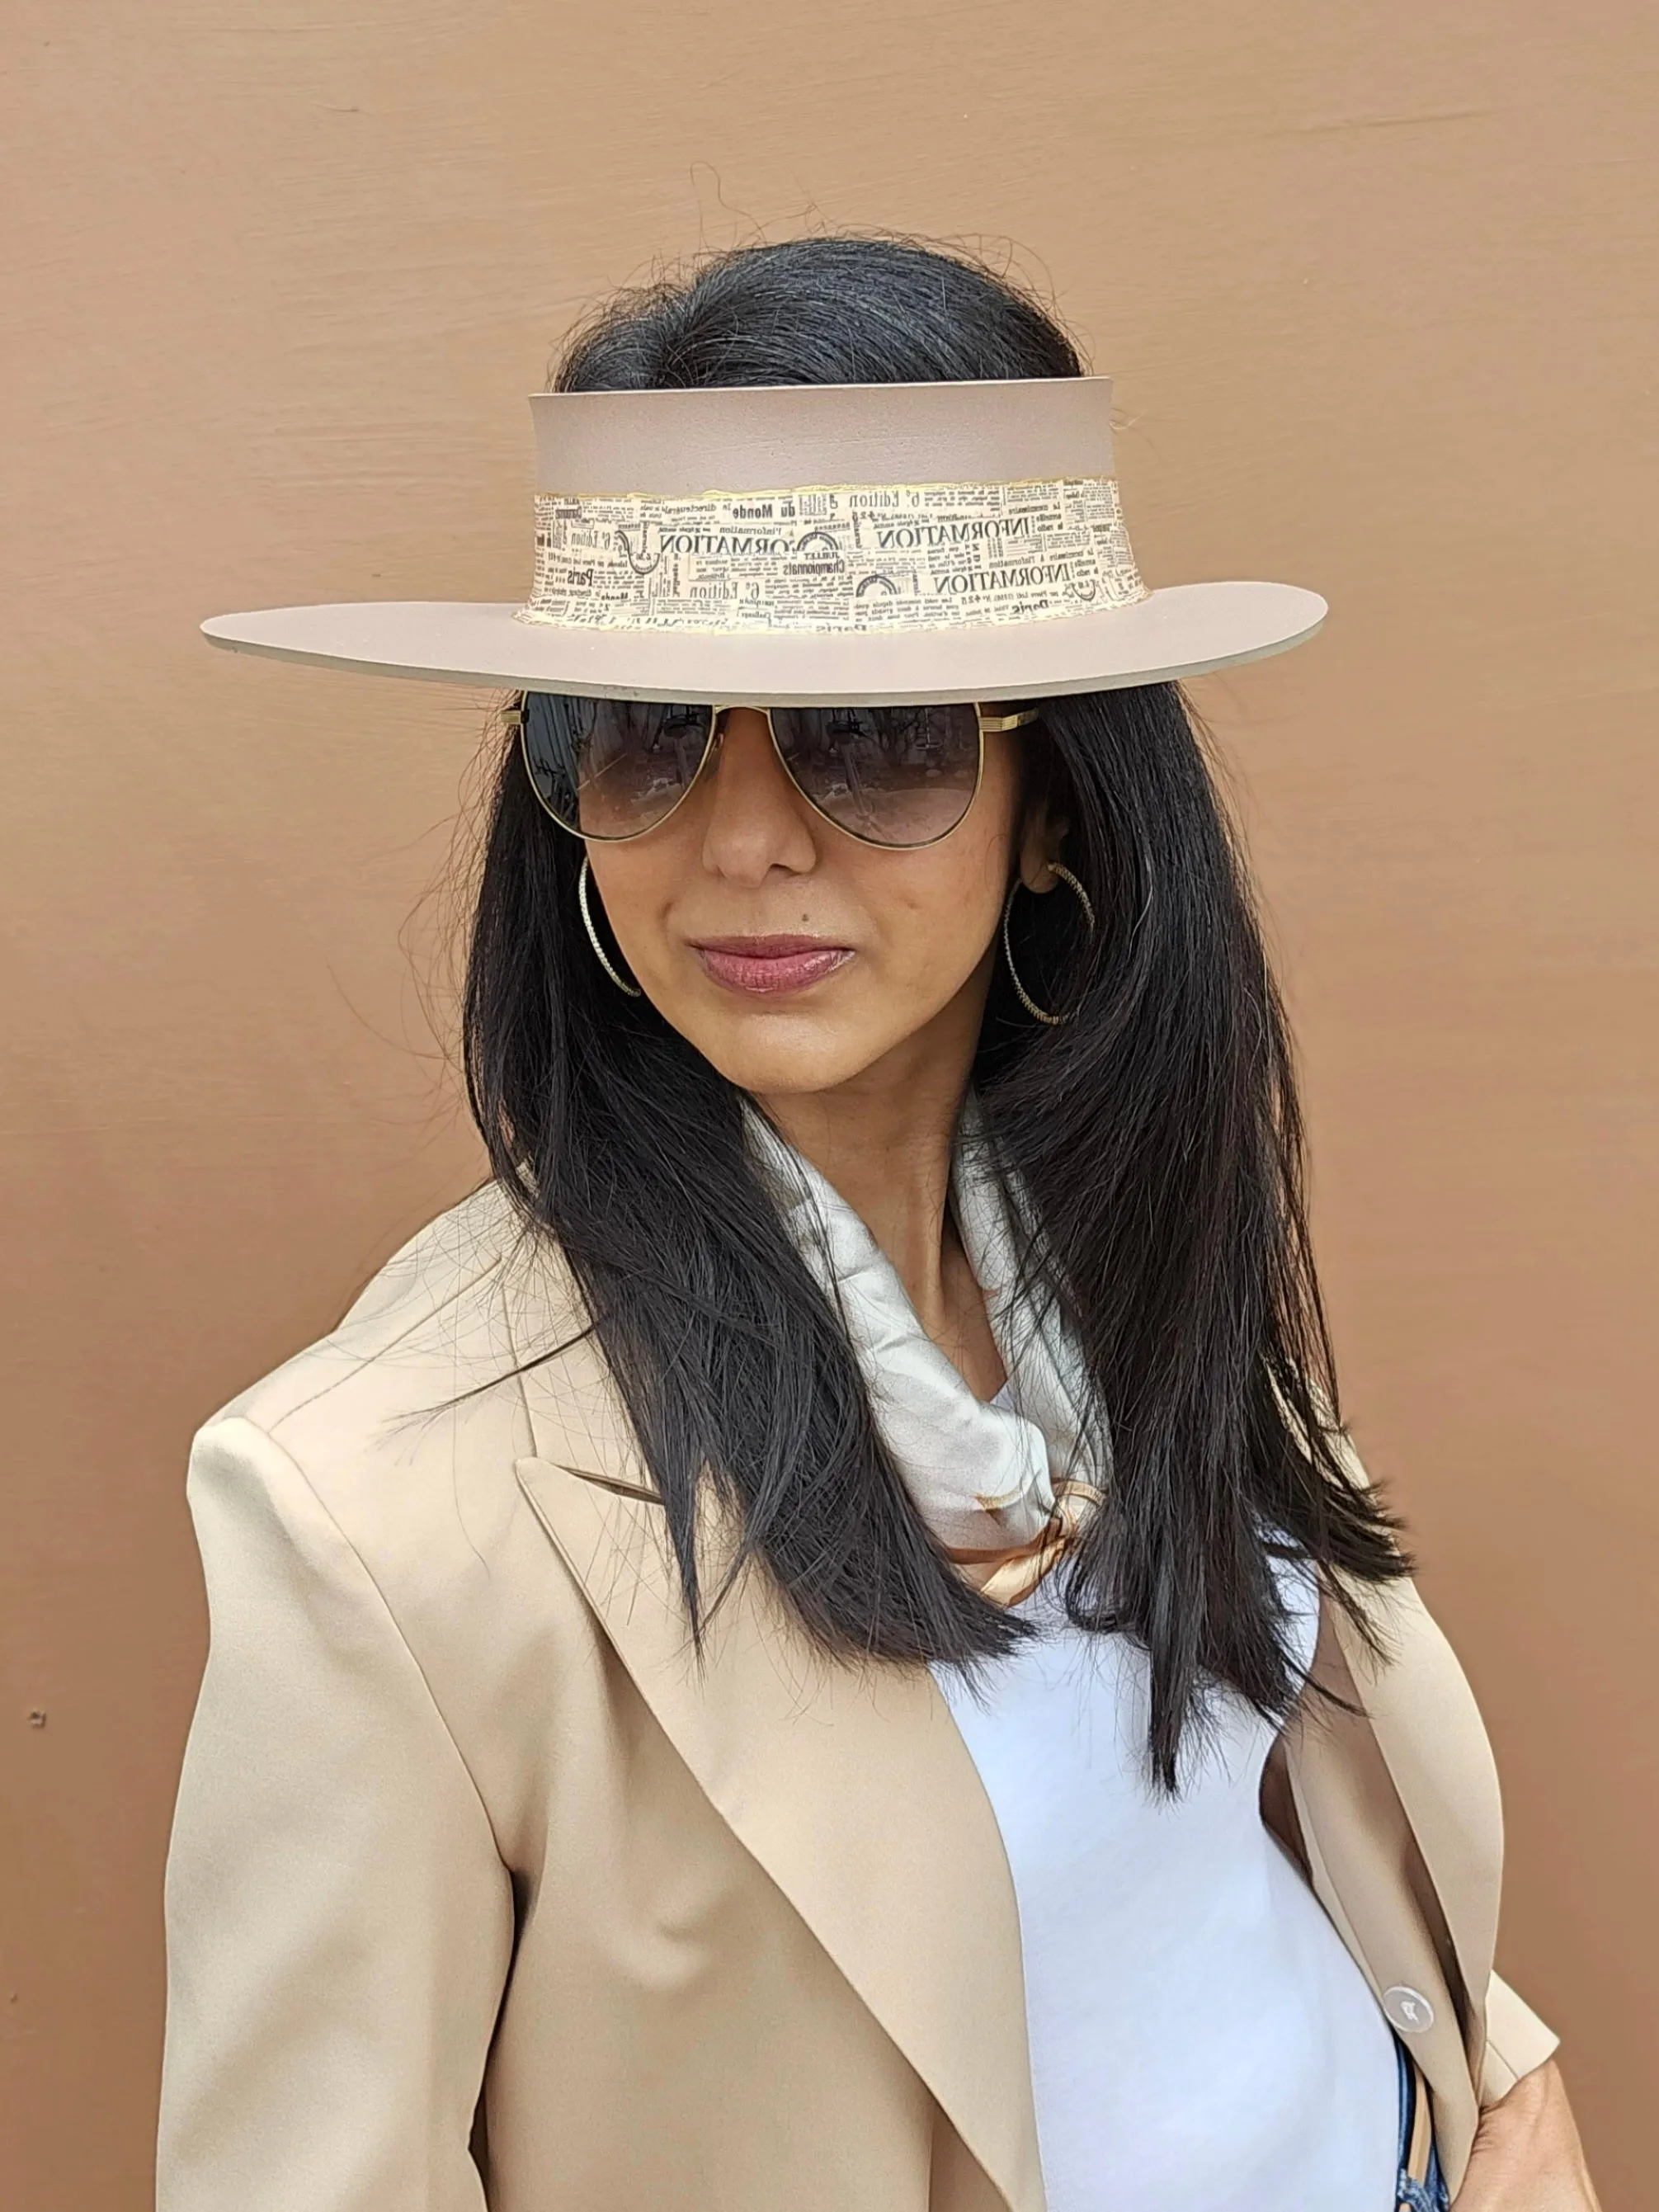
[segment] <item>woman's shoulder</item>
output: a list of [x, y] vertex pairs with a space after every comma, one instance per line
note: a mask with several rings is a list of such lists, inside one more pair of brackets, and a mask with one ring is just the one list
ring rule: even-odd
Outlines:
[[[501, 1188], [490, 1183], [426, 1224], [375, 1272], [331, 1330], [243, 1389], [201, 1426], [194, 1455], [234, 1454], [240, 1436], [250, 1468], [285, 1461], [353, 1541], [421, 1540], [434, 1519], [458, 1528], [456, 1507], [465, 1498], [488, 1516], [494, 1492], [514, 1489], [515, 1461], [536, 1449], [536, 1434], [523, 1382], [527, 1361], [557, 1369], [562, 1352], [586, 1340], [580, 1299], [556, 1245], [526, 1229]], [[556, 1384], [544, 1377], [538, 1396], [556, 1398]]]
[[326, 1403], [336, 1418], [374, 1401], [407, 1400], [410, 1407], [440, 1370], [476, 1381], [470, 1370], [484, 1349], [509, 1260], [522, 1247], [522, 1231], [504, 1194], [491, 1182], [427, 1222], [374, 1271], [331, 1329], [242, 1389], [209, 1422], [243, 1417], [270, 1432], [302, 1419], [307, 1409]]
[[[559, 1442], [560, 1406], [579, 1404], [579, 1382], [594, 1366], [567, 1271], [555, 1247], [525, 1235], [500, 1193], [484, 1191], [428, 1223], [379, 1270], [331, 1331], [244, 1390], [198, 1431], [187, 1486], [208, 1597], [215, 1695], [236, 1730], [257, 1728], [267, 1692], [284, 1710], [329, 1668], [355, 1703], [341, 1726], [369, 1725], [419, 1752], [432, 1714], [461, 1758], [504, 1849], [519, 1847], [562, 1703], [594, 1679], [596, 1626], [521, 1486], [520, 1471], [540, 1442]], [[551, 1348], [544, 1382], [532, 1389], [526, 1364]]]

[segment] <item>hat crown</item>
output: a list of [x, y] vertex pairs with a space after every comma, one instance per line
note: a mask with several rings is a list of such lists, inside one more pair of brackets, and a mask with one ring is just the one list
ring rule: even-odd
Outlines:
[[1112, 476], [1111, 379], [1094, 377], [889, 384], [733, 386], [543, 393], [532, 398], [539, 491], [582, 496], [689, 497], [712, 492], [768, 491], [791, 486], [1024, 483]]

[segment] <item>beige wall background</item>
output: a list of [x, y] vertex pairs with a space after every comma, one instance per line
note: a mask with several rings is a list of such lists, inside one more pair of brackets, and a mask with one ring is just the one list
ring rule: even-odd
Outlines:
[[0, 2197], [23, 2212], [136, 2212], [146, 2203], [162, 1992], [159, 1889], [171, 1794], [205, 1635], [180, 1480], [190, 1431], [222, 1400], [326, 1326], [373, 1267], [478, 1171], [446, 1055], [441, 876], [478, 735], [481, 700], [219, 657], [193, 635], [207, 612], [314, 598], [517, 596], [528, 578], [529, 392], [575, 313], [659, 256], [823, 226], [885, 226], [1007, 246], [1118, 378], [1127, 511], [1150, 578], [1265, 574], [1318, 585], [1334, 612], [1314, 648], [1200, 688], [1247, 816], [1306, 1055], [1321, 1242], [1357, 1434], [1413, 1517], [1430, 1597], [1464, 1653], [1501, 1753], [1512, 1830], [1504, 1966], [1555, 2023], [1611, 2212], [1649, 2203], [1655, 2160], [1656, 1501], [1647, 1390], [1656, 1241], [1654, 916], [1656, 15], [1638, 1], [1269, 0], [993, 5], [983, 0], [639, 0], [629, 11], [501, 0], [11, 0], [4, 130], [3, 900], [4, 1474]]

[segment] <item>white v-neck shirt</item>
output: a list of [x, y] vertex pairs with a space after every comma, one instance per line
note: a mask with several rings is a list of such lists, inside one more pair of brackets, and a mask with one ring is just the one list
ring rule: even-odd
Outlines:
[[[1050, 2212], [1390, 2212], [1398, 2169], [1398, 2069], [1392, 2033], [1374, 1996], [1304, 1880], [1261, 1819], [1258, 1790], [1274, 1730], [1232, 1692], [1215, 1694], [1208, 1742], [1183, 1752], [1181, 1794], [1171, 1801], [1153, 1796], [1143, 1765], [1148, 1714], [1146, 1658], [1127, 1638], [1078, 1632], [1066, 1620], [1052, 1576], [1016, 1610], [1043, 1631], [992, 1668], [976, 1693], [954, 1669], [934, 1670], [994, 1808], [1018, 1894], [1038, 2136]], [[1317, 1626], [1318, 1591], [1308, 1572], [1287, 1563], [1279, 1571], [1301, 1667], [1310, 1663]]]

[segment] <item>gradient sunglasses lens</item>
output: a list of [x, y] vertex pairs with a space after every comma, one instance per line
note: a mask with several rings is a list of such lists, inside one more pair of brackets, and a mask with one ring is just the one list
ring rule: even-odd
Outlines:
[[898, 848], [927, 845], [949, 833], [963, 820], [977, 789], [981, 770], [981, 731], [977, 708], [967, 704], [772, 708], [775, 741], [789, 772], [805, 798], [838, 827], [868, 842]]
[[714, 717], [710, 707], [531, 692], [523, 696], [521, 732], [525, 763], [539, 800], [562, 826], [583, 836], [603, 840], [635, 836], [665, 818], [694, 782], [707, 751]]

